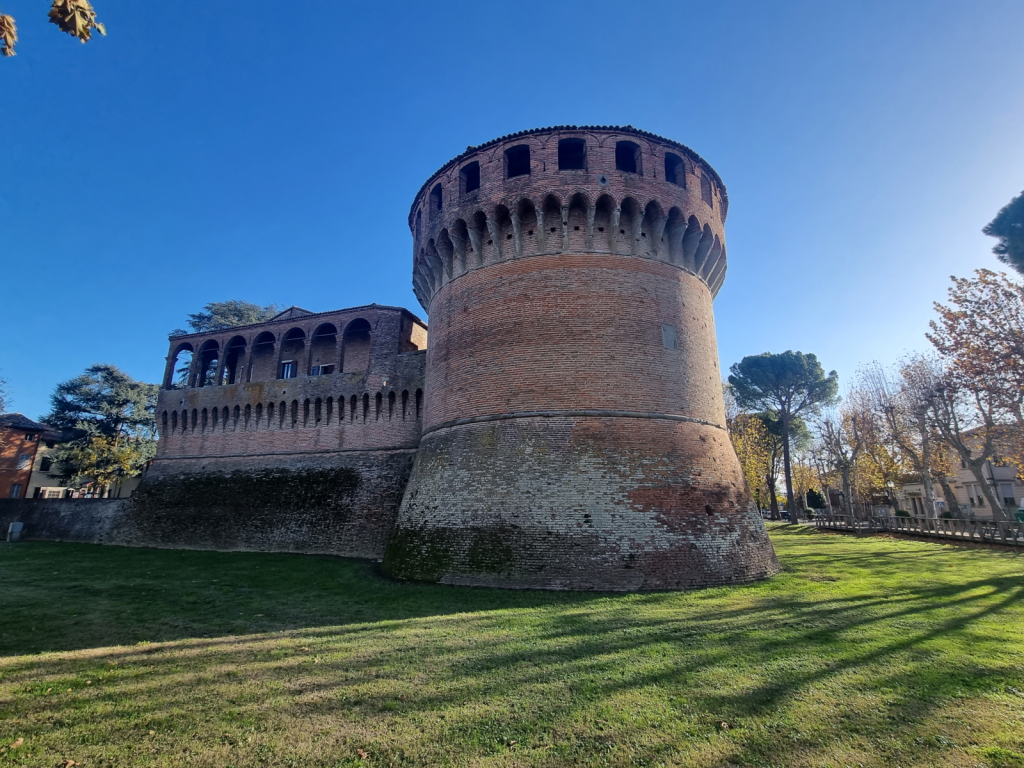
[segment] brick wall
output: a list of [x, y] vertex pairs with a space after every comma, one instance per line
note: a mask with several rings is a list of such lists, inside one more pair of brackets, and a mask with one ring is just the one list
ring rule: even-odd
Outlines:
[[381, 558], [410, 472], [414, 449], [278, 457], [272, 464], [261, 458], [198, 459], [155, 465], [130, 499], [102, 500], [0, 500], [0, 523], [5, 533], [9, 522], [24, 522], [23, 539], [48, 540], [171, 548], [318, 553], [376, 559]]

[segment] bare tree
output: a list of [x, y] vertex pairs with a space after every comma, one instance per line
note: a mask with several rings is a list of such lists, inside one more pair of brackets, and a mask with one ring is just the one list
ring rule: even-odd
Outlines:
[[934, 360], [919, 355], [910, 357], [901, 362], [895, 375], [876, 362], [861, 370], [860, 379], [871, 408], [878, 417], [879, 426], [886, 439], [895, 444], [920, 477], [924, 489], [926, 517], [935, 517], [934, 488], [932, 470], [933, 438], [929, 416], [931, 404], [930, 395], [940, 374], [938, 366]]
[[832, 469], [840, 475], [842, 486], [842, 499], [844, 512], [849, 515], [854, 515], [852, 502], [853, 490], [852, 477], [858, 458], [864, 447], [864, 439], [862, 435], [863, 415], [849, 408], [825, 414], [816, 423], [819, 441], [823, 456]]
[[992, 478], [986, 478], [984, 470], [996, 453], [997, 441], [1005, 432], [1005, 427], [999, 423], [998, 396], [983, 389], [965, 387], [960, 377], [953, 375], [947, 368], [930, 393], [930, 403], [936, 428], [945, 443], [955, 450], [966, 467], [971, 470], [992, 510], [994, 519], [998, 521], [1006, 521], [1008, 517], [990, 482]]

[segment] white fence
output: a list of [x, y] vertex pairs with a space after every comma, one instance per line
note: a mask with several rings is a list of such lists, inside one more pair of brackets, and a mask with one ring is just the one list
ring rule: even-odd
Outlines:
[[853, 516], [839, 514], [819, 513], [814, 521], [817, 528], [850, 531], [862, 534], [883, 533], [901, 533], [949, 539], [1003, 544], [1024, 547], [1024, 522], [999, 522], [987, 520], [954, 519], [894, 516], [873, 516], [866, 519], [859, 519]]

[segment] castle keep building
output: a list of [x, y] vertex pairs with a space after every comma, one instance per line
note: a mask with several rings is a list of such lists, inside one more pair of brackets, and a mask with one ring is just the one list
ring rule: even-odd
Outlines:
[[726, 274], [725, 230], [728, 200], [723, 182], [705, 161], [683, 145], [631, 128], [558, 127], [524, 132], [472, 147], [432, 175], [410, 209], [414, 292], [430, 319], [430, 330], [407, 310], [374, 305], [316, 315], [293, 307], [265, 324], [173, 338], [157, 412], [161, 433], [157, 459], [132, 503], [135, 538], [159, 537], [170, 545], [309, 551], [377, 558], [397, 577], [461, 584], [558, 589], [673, 589], [740, 582], [772, 575], [779, 567], [759, 515], [751, 509], [742, 473], [726, 432], [712, 305]]

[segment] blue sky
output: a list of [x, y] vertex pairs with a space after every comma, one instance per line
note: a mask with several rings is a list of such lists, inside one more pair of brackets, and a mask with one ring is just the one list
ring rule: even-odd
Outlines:
[[466, 147], [521, 129], [560, 124], [629, 124], [688, 144], [717, 168], [729, 190], [729, 276], [715, 306], [723, 369], [747, 354], [795, 349], [814, 353], [847, 384], [859, 364], [923, 348], [932, 301], [944, 298], [949, 275], [998, 265], [980, 229], [1024, 186], [1024, 4], [1017, 0], [824, 3], [819, 2], [355, 3], [184, 2], [170, 6], [131, 0], [93, 0], [110, 35], [83, 46], [46, 22], [46, 5], [38, 0], [3, 0], [0, 9], [16, 17], [21, 35], [17, 57], [0, 61], [3, 120], [0, 124], [0, 263], [4, 289], [0, 374], [9, 380], [14, 409], [35, 417], [45, 414], [53, 386], [96, 362], [113, 362], [138, 378], [157, 382], [163, 369], [167, 332], [208, 301], [236, 298], [323, 310], [374, 302], [420, 309], [411, 291], [411, 242], [405, 219], [413, 196], [427, 176]]

